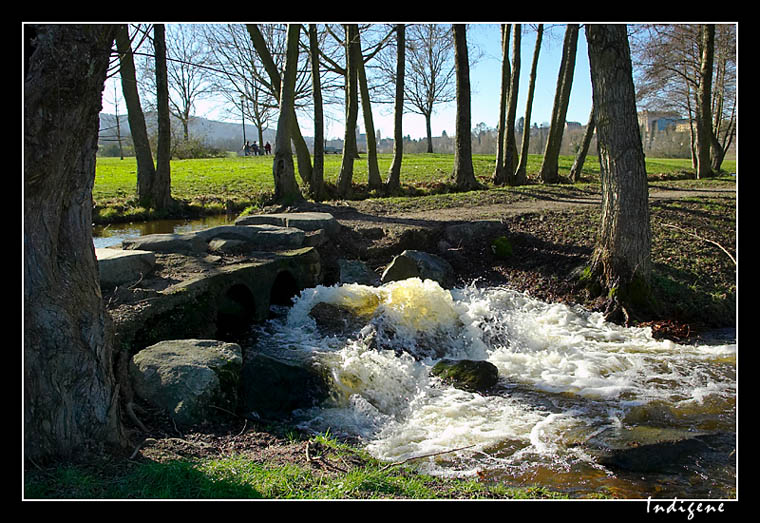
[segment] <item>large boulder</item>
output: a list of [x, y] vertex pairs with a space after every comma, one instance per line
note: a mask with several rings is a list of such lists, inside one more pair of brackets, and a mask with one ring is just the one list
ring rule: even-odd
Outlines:
[[435, 364], [431, 370], [432, 374], [439, 377], [446, 383], [458, 388], [472, 392], [484, 392], [498, 383], [498, 370], [496, 366], [489, 362], [484, 360], [462, 360], [442, 359]]
[[214, 340], [187, 339], [162, 341], [144, 349], [133, 356], [130, 367], [130, 374], [136, 394], [147, 402], [166, 411], [178, 424], [188, 426], [219, 416], [220, 412], [217, 407], [234, 412], [237, 406], [237, 394], [242, 368], [242, 350], [237, 344]]
[[327, 398], [329, 391], [325, 381], [315, 368], [310, 367], [307, 362], [296, 363], [283, 361], [262, 353], [250, 352], [246, 355], [243, 371], [241, 394], [242, 408], [246, 415], [267, 419], [286, 418], [293, 410], [315, 406]]
[[392, 281], [397, 281], [412, 278], [428, 279], [436, 281], [444, 288], [450, 288], [454, 286], [455, 280], [455, 274], [453, 268], [447, 261], [440, 257], [429, 253], [415, 250], [405, 250], [400, 255], [396, 256], [384, 272], [381, 278], [382, 283], [386, 283]]

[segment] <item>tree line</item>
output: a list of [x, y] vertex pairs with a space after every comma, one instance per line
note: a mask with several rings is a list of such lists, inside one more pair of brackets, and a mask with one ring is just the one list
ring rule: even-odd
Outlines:
[[[107, 445], [123, 448], [129, 441], [125, 423], [127, 385], [119, 372], [129, 352], [115, 341], [100, 291], [97, 263], [92, 242], [91, 214], [100, 107], [112, 49], [115, 43], [126, 98], [135, 95], [136, 85], [128, 80], [133, 41], [126, 26], [93, 24], [27, 25], [24, 29], [24, 448], [25, 458], [36, 463], [51, 457], [69, 457], [78, 450]], [[602, 206], [600, 232], [583, 279], [607, 297], [608, 318], [624, 319], [649, 305], [651, 272], [648, 191], [642, 144], [638, 126], [631, 49], [625, 24], [587, 24], [583, 26], [587, 39], [593, 96], [591, 120], [595, 129], [601, 170]], [[253, 24], [245, 29], [262, 63], [262, 78], [268, 81], [279, 106], [273, 168], [277, 199], [294, 202], [302, 197], [295, 174], [295, 162], [311, 196], [318, 199], [323, 175], [319, 146], [322, 138], [320, 71], [324, 58], [316, 25], [288, 25], [282, 53], [284, 68], [276, 67], [273, 50], [265, 47], [264, 28]], [[360, 101], [364, 103], [365, 58], [376, 48], [363, 47], [358, 25], [348, 23], [329, 37], [340, 41], [345, 59], [346, 144], [338, 178], [338, 190], [349, 195], [356, 152], [351, 143]], [[466, 24], [452, 25], [456, 108], [456, 125], [453, 182], [459, 190], [479, 189], [472, 166], [469, 65]], [[152, 175], [142, 180], [148, 200], [158, 205], [171, 196], [166, 190], [169, 170], [166, 122], [169, 114], [165, 27], [156, 23], [150, 30], [155, 56], [155, 75], [160, 133], [155, 166], [148, 155], [137, 161]], [[711, 174], [710, 155], [716, 152], [711, 84], [715, 26], [700, 26], [700, 57], [696, 143], [699, 176]], [[405, 102], [405, 25], [397, 24], [380, 41], [396, 40], [394, 159], [388, 173], [370, 172], [370, 184], [391, 191], [398, 186], [403, 141], [400, 116]], [[303, 30], [308, 36], [310, 95], [314, 97], [315, 146], [314, 162], [301, 149], [295, 113]], [[504, 129], [500, 157], [494, 172], [495, 183], [520, 183], [524, 144], [518, 152], [510, 124], [499, 125]], [[580, 24], [567, 25], [556, 99], [566, 100]], [[514, 117], [515, 78], [520, 68], [515, 52], [509, 70], [502, 68], [502, 113], [505, 123]], [[540, 176], [547, 184], [557, 181], [556, 160], [545, 157]], [[519, 25], [503, 25], [503, 49], [507, 50], [508, 33], [519, 34]], [[563, 121], [566, 108], [556, 102], [551, 123]], [[547, 151], [556, 147], [560, 132], [547, 138]], [[519, 39], [512, 39], [512, 49], [519, 47]]]
[[[311, 199], [324, 199], [323, 147], [326, 121], [324, 109], [326, 104], [343, 103], [345, 119], [344, 151], [337, 184], [337, 197], [350, 198], [353, 181], [353, 163], [359, 157], [355, 133], [360, 108], [364, 119], [369, 188], [389, 194], [400, 191], [397, 173], [403, 153], [401, 114], [408, 112], [424, 115], [427, 133], [426, 152], [433, 152], [431, 121], [435, 106], [453, 101], [464, 119], [469, 100], [457, 71], [470, 65], [456, 60], [456, 25], [428, 24], [328, 24], [291, 27], [285, 24], [229, 24], [171, 25], [170, 56], [155, 52], [155, 30], [149, 25], [119, 27], [118, 64], [138, 161], [138, 198], [143, 206], [154, 207], [170, 203], [170, 176], [152, 166], [139, 98], [133, 56], [142, 58], [141, 90], [155, 108], [160, 100], [168, 99], [170, 112], [181, 122], [186, 141], [193, 104], [211, 92], [224, 97], [231, 112], [240, 111], [243, 121], [253, 121], [263, 144], [262, 131], [279, 120], [283, 87], [293, 90], [292, 111], [308, 111], [314, 123], [315, 148], [311, 156], [296, 116], [289, 120], [290, 147], [294, 150], [300, 183], [289, 173], [274, 173], [276, 198], [291, 201], [301, 199], [302, 186]], [[735, 135], [735, 27], [719, 25], [717, 46], [714, 25], [639, 25], [629, 30], [636, 71], [636, 91], [639, 104], [656, 109], [677, 108], [689, 116], [690, 149], [698, 178], [716, 173]], [[530, 123], [538, 64], [545, 25], [500, 24], [502, 60], [499, 112], [495, 141], [496, 163], [491, 181], [497, 185], [515, 185], [527, 183], [526, 163], [532, 133], [515, 131], [521, 71], [521, 42], [523, 33], [534, 30], [536, 37], [528, 75], [529, 84], [522, 122]], [[551, 120], [540, 145], [543, 157], [539, 175], [543, 183], [559, 182], [558, 163], [575, 66], [580, 24], [567, 24], [565, 32]], [[373, 104], [393, 104], [398, 129], [394, 129], [394, 163], [384, 181], [377, 164], [378, 147], [372, 115]], [[569, 179], [578, 180], [596, 130], [593, 106], [582, 138], [574, 149], [576, 159]], [[292, 86], [281, 83], [289, 51], [295, 62]], [[168, 89], [158, 91], [158, 62], [167, 72]], [[469, 180], [453, 176], [456, 190], [478, 187]], [[472, 129], [458, 130], [454, 138], [471, 139]], [[288, 29], [297, 30], [288, 49]], [[451, 150], [467, 153], [452, 142]], [[473, 52], [469, 48], [460, 50], [460, 55]]]

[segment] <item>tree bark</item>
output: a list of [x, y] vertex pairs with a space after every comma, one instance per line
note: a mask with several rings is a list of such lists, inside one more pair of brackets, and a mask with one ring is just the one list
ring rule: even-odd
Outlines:
[[171, 127], [169, 107], [168, 79], [166, 59], [165, 26], [161, 24], [154, 24], [154, 37], [156, 72], [157, 104], [158, 130], [156, 164], [156, 173], [150, 191], [150, 199], [149, 206], [158, 209], [165, 209], [171, 204], [171, 170], [170, 166], [171, 154]]
[[309, 186], [310, 195], [316, 201], [320, 201], [325, 198], [324, 189], [324, 126], [323, 105], [319, 67], [319, 52], [317, 36], [317, 28], [316, 24], [309, 24], [310, 57], [312, 77], [312, 85], [314, 104], [314, 161], [312, 171], [311, 182]]
[[471, 101], [468, 56], [465, 24], [453, 24], [455, 48], [456, 78], [456, 133], [453, 178], [456, 189], [462, 191], [467, 191], [482, 188], [475, 178], [472, 160], [471, 129], [471, 122], [470, 105]]
[[275, 189], [275, 201], [282, 203], [290, 203], [303, 199], [296, 181], [291, 146], [291, 139], [292, 133], [290, 128], [294, 123], [295, 114], [294, 109], [294, 95], [298, 56], [299, 24], [289, 24], [287, 31], [287, 52], [285, 68], [281, 85], [280, 102], [280, 108], [275, 146], [273, 166], [273, 173]]
[[30, 54], [24, 82], [24, 456], [38, 464], [49, 458], [68, 458], [80, 451], [104, 445], [126, 446], [126, 438], [120, 419], [118, 391], [112, 365], [113, 349], [110, 322], [101, 297], [97, 265], [92, 240], [92, 195], [102, 94], [116, 25], [61, 25], [25, 26], [24, 35]]
[[559, 72], [551, 123], [540, 173], [541, 178], [544, 183], [555, 183], [559, 182], [558, 163], [559, 155], [574, 72], [579, 26], [578, 24], [569, 24], [566, 29], [561, 66]]
[[396, 28], [397, 32], [397, 51], [396, 74], [395, 96], [394, 119], [394, 136], [393, 157], [387, 178], [386, 191], [388, 194], [392, 194], [400, 190], [400, 174], [403, 155], [403, 130], [402, 126], [403, 118], [404, 94], [405, 58], [405, 24], [398, 24]]
[[535, 88], [536, 74], [542, 39], [543, 31], [543, 24], [539, 24], [537, 30], [537, 34], [530, 74], [529, 83], [528, 95], [526, 103], [526, 111], [524, 119], [522, 142], [519, 163], [516, 172], [516, 180], [518, 185], [527, 183], [527, 157], [529, 148], [530, 132], [530, 122]]
[[591, 141], [594, 134], [595, 127], [594, 110], [592, 101], [592, 107], [582, 141], [569, 175], [571, 180], [573, 183], [577, 182], [580, 178]]
[[714, 176], [710, 154], [713, 141], [711, 100], [714, 46], [715, 27], [713, 23], [701, 26], [701, 46], [702, 50], [699, 87], [697, 93], [698, 97], [697, 142], [697, 179]]
[[[370, 98], [363, 58], [357, 63], [357, 75], [360, 92], [362, 111], [367, 141], [368, 186], [370, 190], [381, 190], [383, 185], [378, 166], [376, 139]], [[361, 47], [359, 44], [359, 51], [361, 57]]]
[[594, 114], [597, 124], [599, 151], [602, 167], [602, 215], [600, 232], [591, 262], [591, 275], [609, 295], [607, 319], [617, 320], [629, 305], [642, 309], [649, 304], [651, 263], [650, 256], [650, 234], [647, 178], [637, 118], [630, 52], [625, 25], [590, 24], [586, 26], [593, 95]]
[[509, 100], [508, 104], [506, 124], [504, 168], [507, 176], [505, 181], [510, 185], [517, 185], [516, 172], [518, 164], [518, 154], [516, 144], [515, 132], [514, 132], [519, 85], [519, 79], [521, 63], [520, 55], [521, 53], [521, 24], [514, 24], [513, 47], [513, 59], [511, 84], [509, 92]]
[[505, 140], [506, 118], [508, 98], [508, 94], [510, 87], [511, 70], [508, 53], [511, 28], [510, 24], [502, 24], [502, 57], [501, 80], [498, 127], [497, 130], [497, 144], [496, 163], [493, 178], [494, 184], [500, 185], [506, 183], [506, 174], [504, 166], [504, 152]]
[[138, 201], [147, 204], [150, 199], [150, 190], [155, 174], [155, 169], [144, 116], [141, 105], [137, 85], [135, 67], [127, 25], [119, 25], [115, 36], [120, 63], [120, 71], [122, 90], [127, 107], [130, 130], [133, 142], [137, 166], [137, 193]]
[[346, 118], [344, 138], [344, 147], [337, 185], [337, 191], [339, 196], [346, 198], [351, 194], [353, 171], [353, 163], [357, 154], [355, 137], [356, 125], [358, 114], [358, 63], [361, 59], [358, 38], [358, 27], [355, 23], [345, 25], [346, 41]]

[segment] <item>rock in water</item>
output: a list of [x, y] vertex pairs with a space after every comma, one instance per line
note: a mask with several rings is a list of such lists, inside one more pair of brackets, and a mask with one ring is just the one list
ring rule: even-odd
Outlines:
[[442, 359], [433, 366], [431, 373], [436, 376], [442, 378], [444, 382], [448, 383], [455, 387], [472, 392], [483, 392], [492, 387], [498, 382], [498, 371], [497, 367], [488, 361], [480, 360], [460, 360]]

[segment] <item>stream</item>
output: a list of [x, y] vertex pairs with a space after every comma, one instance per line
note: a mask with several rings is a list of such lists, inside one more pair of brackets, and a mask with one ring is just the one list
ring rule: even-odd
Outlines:
[[[415, 278], [374, 287], [352, 284], [307, 289], [265, 323], [251, 327], [252, 349], [314, 362], [330, 377], [331, 398], [319, 406], [294, 412], [294, 422], [304, 430], [355, 438], [374, 456], [390, 463], [413, 459], [423, 472], [440, 476], [469, 477], [516, 486], [541, 485], [579, 498], [599, 493], [625, 498], [730, 499], [736, 497], [736, 440], [737, 344], [734, 337], [701, 344], [681, 344], [654, 339], [649, 328], [626, 328], [605, 322], [602, 315], [562, 304], [549, 304], [508, 288], [468, 286], [447, 291], [434, 282]], [[442, 358], [487, 360], [498, 368], [499, 385], [487, 394], [468, 392], [445, 384], [429, 372], [436, 361]], [[320, 301], [351, 310], [360, 320], [352, 328], [328, 337], [321, 333], [308, 311]]]
[[153, 220], [142, 222], [119, 223], [104, 225], [93, 225], [93, 243], [95, 248], [104, 248], [119, 245], [123, 240], [150, 234], [183, 233], [214, 227], [220, 225], [227, 225], [233, 223], [236, 216], [214, 215], [202, 218], [190, 220], [176, 219]]

